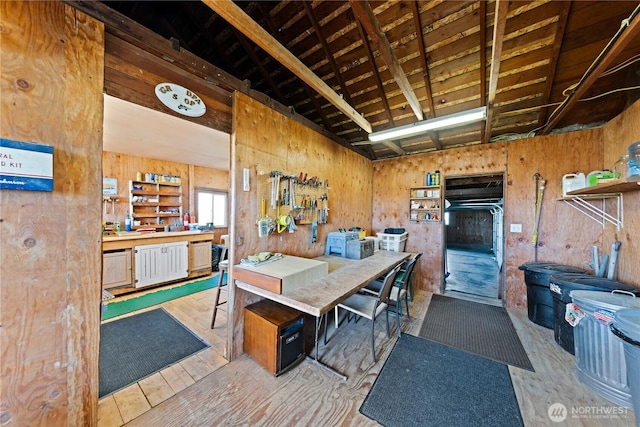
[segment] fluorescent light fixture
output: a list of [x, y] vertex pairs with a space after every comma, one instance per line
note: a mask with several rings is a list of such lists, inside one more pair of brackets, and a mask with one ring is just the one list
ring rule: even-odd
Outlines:
[[370, 133], [368, 137], [371, 142], [375, 142], [387, 140], [391, 140], [410, 136], [436, 129], [451, 127], [463, 124], [484, 120], [486, 119], [486, 107], [480, 107], [478, 108], [440, 117], [417, 122], [412, 124], [397, 127], [377, 132]]

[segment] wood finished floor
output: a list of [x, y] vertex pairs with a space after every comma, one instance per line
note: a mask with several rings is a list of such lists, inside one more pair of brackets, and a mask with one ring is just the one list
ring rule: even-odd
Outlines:
[[[390, 340], [386, 336], [383, 317], [376, 323], [376, 351], [379, 359], [374, 365], [371, 360], [369, 326], [367, 322], [345, 323], [337, 330], [330, 324], [328, 344], [320, 347], [320, 359], [350, 377], [346, 382], [308, 359], [291, 371], [275, 378], [245, 355], [229, 363], [223, 358], [226, 335], [226, 312], [219, 312], [215, 330], [209, 329], [213, 290], [208, 290], [162, 304], [169, 312], [211, 344], [211, 348], [126, 389], [100, 400], [98, 427], [127, 426], [334, 426], [374, 426], [379, 424], [362, 415], [358, 411], [390, 352], [395, 341], [395, 334]], [[586, 416], [586, 412], [619, 410], [616, 406], [585, 387], [576, 379], [574, 357], [560, 347], [553, 339], [553, 331], [530, 322], [525, 310], [508, 309], [510, 315], [536, 372], [509, 367], [525, 426], [634, 426], [635, 419], [633, 411], [607, 418], [594, 415]], [[431, 293], [418, 292], [411, 304], [411, 319], [403, 319], [402, 331], [417, 335], [431, 298]], [[548, 407], [554, 403], [563, 403], [570, 413], [564, 422], [554, 424], [547, 415]], [[580, 411], [581, 416], [572, 415], [572, 411]]]

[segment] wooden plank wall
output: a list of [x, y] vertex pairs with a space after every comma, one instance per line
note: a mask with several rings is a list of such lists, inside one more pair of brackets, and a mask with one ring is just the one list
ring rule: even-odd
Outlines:
[[373, 193], [373, 208], [372, 233], [380, 232], [389, 227], [403, 227], [409, 233], [405, 247], [406, 251], [424, 253], [417, 267], [416, 284], [419, 288], [435, 292], [440, 292], [442, 285], [444, 265], [443, 252], [443, 235], [444, 231], [442, 223], [423, 223], [409, 222], [409, 188], [424, 186], [426, 173], [437, 170], [441, 171], [441, 183], [448, 177], [464, 176], [482, 174], [503, 173], [506, 168], [506, 145], [502, 142], [493, 144], [447, 150], [427, 154], [374, 162]]
[[[372, 232], [382, 231], [387, 227], [405, 227], [409, 233], [405, 250], [423, 253], [419, 270], [419, 288], [441, 293], [443, 276], [443, 224], [409, 223], [408, 218], [408, 188], [424, 185], [424, 176], [427, 171], [441, 170], [443, 182], [448, 177], [496, 173], [506, 173], [505, 198], [505, 271], [503, 280], [505, 304], [510, 307], [526, 307], [526, 287], [519, 265], [536, 260], [554, 262], [588, 268], [592, 245], [599, 245], [601, 252], [609, 253], [610, 242], [603, 245], [603, 230], [599, 225], [562, 201], [556, 200], [562, 195], [561, 184], [563, 174], [579, 171], [586, 172], [602, 169], [605, 156], [603, 128], [594, 129], [487, 145], [473, 146], [405, 158], [374, 162], [374, 182]], [[537, 171], [547, 180], [541, 215], [539, 244], [536, 251], [530, 240], [535, 223], [535, 181], [533, 177]], [[636, 193], [625, 194], [625, 240], [630, 241], [637, 226], [633, 218], [637, 217]], [[622, 258], [620, 278], [624, 278], [637, 285], [637, 267], [631, 267], [630, 258]], [[618, 133], [637, 122], [638, 107], [634, 106], [628, 114], [635, 118], [622, 118], [624, 124], [617, 125]], [[523, 224], [523, 233], [510, 233], [508, 228], [511, 223]], [[631, 133], [626, 139], [637, 138], [637, 133]], [[628, 250], [629, 256], [638, 253]]]
[[[293, 255], [312, 258], [324, 254], [327, 234], [341, 227], [361, 226], [366, 229], [371, 224], [372, 172], [371, 161], [336, 143], [290, 118], [240, 93], [235, 93], [234, 128], [232, 135], [231, 205], [233, 221], [231, 232], [232, 265], [242, 258], [259, 251], [282, 252]], [[304, 172], [311, 176], [318, 176], [329, 180], [329, 224], [318, 226], [316, 243], [311, 243], [311, 225], [301, 225], [296, 232], [270, 235], [262, 238], [258, 237], [256, 221], [260, 216], [260, 208], [256, 191], [257, 172], [259, 168], [268, 171], [275, 170]], [[253, 300], [251, 296], [234, 287], [230, 291], [230, 298], [233, 303], [230, 315], [234, 325], [234, 332], [229, 334], [229, 356], [233, 358], [242, 352], [243, 306]], [[242, 191], [242, 178], [243, 168], [250, 168], [251, 192]]]
[[[618, 274], [618, 279], [640, 288], [640, 246], [637, 242], [640, 235], [640, 191], [623, 193], [624, 205], [624, 226], [619, 232], [613, 227], [607, 225], [602, 242], [601, 252], [610, 254], [613, 241], [621, 241], [621, 246], [619, 255]], [[629, 145], [640, 140], [640, 100], [638, 100], [624, 112], [604, 126], [604, 136], [605, 144], [603, 169], [613, 169], [613, 166], [620, 157], [626, 154]]]
[[[231, 133], [231, 93], [201, 79], [197, 79], [191, 74], [163, 59], [139, 48], [107, 32], [105, 39], [105, 93], [136, 104], [227, 133]], [[155, 86], [163, 82], [170, 82], [181, 85], [195, 91], [207, 105], [207, 111], [203, 116], [193, 118], [177, 114], [162, 104], [154, 94]]]
[[[183, 211], [194, 212], [195, 208], [192, 198], [193, 190], [197, 187], [205, 187], [227, 192], [229, 187], [229, 172], [227, 171], [161, 160], [109, 152], [103, 152], [103, 173], [105, 177], [116, 178], [118, 182], [118, 196], [119, 202], [115, 204], [115, 214], [109, 204], [105, 216], [103, 207], [103, 220], [112, 222], [119, 221], [124, 225], [124, 219], [129, 209], [129, 180], [135, 179], [137, 172], [152, 172], [162, 174], [176, 175], [181, 177], [183, 197], [182, 195]], [[215, 230], [215, 242], [219, 243], [220, 236], [228, 233], [228, 228], [220, 228]]]
[[[592, 245], [600, 243], [602, 229], [596, 223], [564, 202], [558, 200], [562, 195], [562, 175], [578, 171], [589, 171], [597, 169], [602, 161], [603, 147], [602, 128], [589, 130], [511, 141], [508, 146], [507, 182], [505, 188], [505, 297], [507, 306], [526, 307], [526, 287], [522, 272], [517, 268], [524, 263], [535, 261], [549, 261], [588, 269]], [[539, 173], [546, 181], [541, 213], [537, 251], [530, 241], [535, 224], [535, 202], [536, 198], [535, 173]], [[509, 233], [509, 226], [512, 222], [522, 224], [522, 233]]]
[[484, 246], [491, 247], [493, 243], [493, 238], [492, 227], [488, 227], [487, 224], [492, 224], [493, 216], [489, 210], [459, 210], [450, 212], [450, 224], [446, 229], [446, 238], [447, 244], [456, 243], [480, 245]]
[[100, 279], [101, 247], [100, 219], [101, 215], [101, 163], [103, 108], [102, 99], [104, 75], [103, 24], [60, 2], [0, 2], [0, 67], [1, 137], [52, 145], [54, 149], [54, 192], [0, 190], [0, 258], [1, 329], [0, 338], [0, 424], [7, 426], [43, 425], [52, 426], [88, 426], [97, 424], [98, 365], [101, 289]]

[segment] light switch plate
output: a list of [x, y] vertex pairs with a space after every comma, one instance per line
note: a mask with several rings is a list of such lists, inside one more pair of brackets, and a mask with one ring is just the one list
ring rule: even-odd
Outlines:
[[243, 171], [243, 191], [247, 192], [250, 191], [250, 179], [249, 174], [250, 172], [248, 168], [244, 168]]
[[522, 231], [522, 224], [510, 224], [510, 232], [515, 233], [521, 233]]

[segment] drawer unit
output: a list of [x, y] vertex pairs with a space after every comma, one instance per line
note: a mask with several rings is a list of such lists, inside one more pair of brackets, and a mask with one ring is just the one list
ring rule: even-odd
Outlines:
[[233, 279], [238, 280], [275, 293], [281, 294], [305, 285], [317, 279], [324, 277], [328, 274], [328, 263], [321, 261], [287, 255], [283, 255], [282, 259], [256, 266], [246, 266], [241, 264], [235, 265]]
[[270, 300], [263, 300], [246, 307], [244, 311], [244, 351], [253, 359], [271, 373], [277, 376], [293, 367], [303, 360], [305, 356], [303, 345], [304, 339], [303, 332], [304, 318], [300, 312]]

